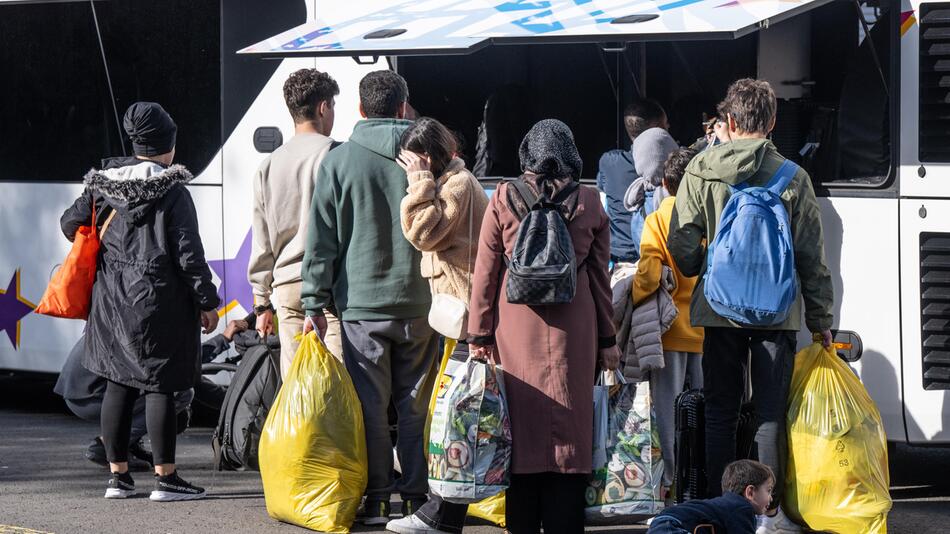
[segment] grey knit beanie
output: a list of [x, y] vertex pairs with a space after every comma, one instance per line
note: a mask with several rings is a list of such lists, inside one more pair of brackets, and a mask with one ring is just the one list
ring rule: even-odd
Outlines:
[[667, 159], [671, 153], [680, 147], [665, 129], [654, 127], [645, 131], [634, 140], [632, 147], [632, 153], [636, 171], [638, 176], [650, 182], [653, 186], [658, 187], [662, 185], [664, 166]]

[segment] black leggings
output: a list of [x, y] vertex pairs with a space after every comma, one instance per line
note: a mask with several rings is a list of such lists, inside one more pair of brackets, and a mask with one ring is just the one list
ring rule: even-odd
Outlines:
[[[110, 463], [128, 462], [128, 451], [134, 404], [140, 394], [139, 389], [108, 381], [102, 404], [101, 415], [101, 430], [107, 458]], [[173, 401], [173, 393], [145, 392], [146, 408], [146, 425], [151, 442], [154, 464], [175, 464], [176, 430], [176, 414]]]
[[545, 534], [582, 534], [585, 530], [585, 493], [589, 474], [567, 474], [547, 472], [532, 474], [511, 474], [510, 484], [506, 492], [506, 502], [505, 506], [507, 529], [511, 534], [539, 534], [543, 528]]

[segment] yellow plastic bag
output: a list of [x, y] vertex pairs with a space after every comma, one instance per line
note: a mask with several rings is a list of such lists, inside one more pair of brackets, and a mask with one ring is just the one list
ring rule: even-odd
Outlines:
[[799, 519], [814, 530], [841, 534], [886, 533], [886, 516], [891, 507], [886, 438], [878, 409], [855, 374], [833, 351], [816, 342], [796, 355], [789, 397], [788, 424], [789, 458], [783, 508], [789, 516]]
[[469, 504], [468, 513], [469, 516], [487, 520], [497, 525], [502, 528], [506, 528], [505, 513], [505, 492], [500, 493], [473, 504]]
[[277, 396], [265, 423], [260, 441], [260, 468], [268, 513], [274, 519], [325, 532], [349, 532], [367, 483], [365, 434], [359, 399], [346, 369], [326, 348], [313, 332], [303, 337], [291, 368]]
[[[452, 375], [446, 375], [451, 355], [457, 346], [457, 341], [446, 337], [444, 351], [438, 377], [430, 400], [424, 442], [427, 450], [428, 444], [429, 428], [436, 403], [440, 393], [444, 395], [448, 390], [452, 380]], [[469, 505], [468, 512], [469, 516], [487, 520], [503, 528], [506, 526], [505, 515], [505, 494], [503, 492], [478, 502]], [[426, 452], [428, 458], [428, 449]]]

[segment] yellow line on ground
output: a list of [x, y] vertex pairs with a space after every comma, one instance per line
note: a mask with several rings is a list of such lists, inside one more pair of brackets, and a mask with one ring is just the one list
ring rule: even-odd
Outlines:
[[8, 525], [0, 525], [0, 534], [54, 534], [48, 532], [35, 530], [23, 527], [12, 526]]

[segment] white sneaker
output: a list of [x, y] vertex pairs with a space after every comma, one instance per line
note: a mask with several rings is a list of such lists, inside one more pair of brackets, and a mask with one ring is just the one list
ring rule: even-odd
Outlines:
[[802, 527], [795, 523], [785, 515], [780, 506], [774, 516], [758, 516], [756, 534], [798, 534], [804, 532]]
[[399, 534], [449, 534], [448, 532], [437, 529], [428, 525], [414, 515], [410, 515], [405, 517], [387, 522], [386, 530]]
[[124, 499], [136, 495], [134, 482], [127, 470], [126, 474], [113, 473], [108, 482], [108, 486], [104, 495], [105, 499]]

